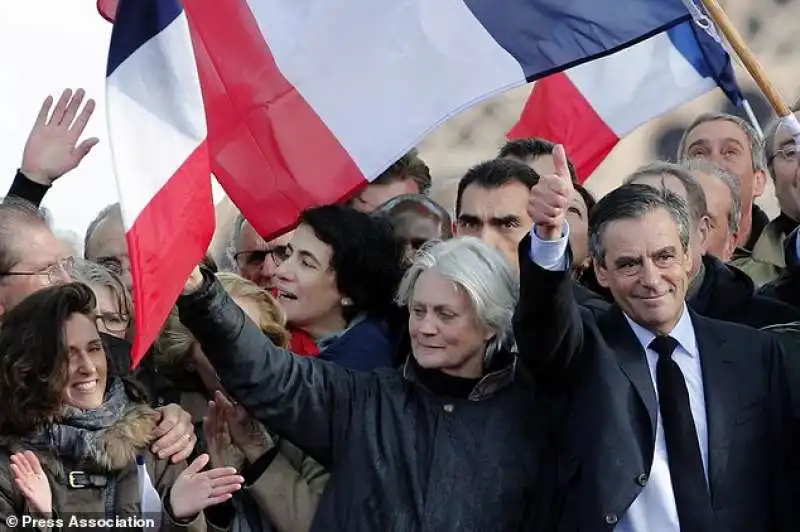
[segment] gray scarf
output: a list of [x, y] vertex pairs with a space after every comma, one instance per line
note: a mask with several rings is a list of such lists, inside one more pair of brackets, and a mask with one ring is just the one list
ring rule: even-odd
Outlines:
[[55, 449], [60, 457], [67, 457], [78, 462], [91, 461], [97, 454], [102, 445], [106, 430], [117, 422], [132, 403], [127, 396], [123, 382], [117, 378], [111, 382], [102, 405], [95, 409], [85, 410], [69, 405], [63, 407], [58, 419], [23, 441], [33, 448], [45, 450]]

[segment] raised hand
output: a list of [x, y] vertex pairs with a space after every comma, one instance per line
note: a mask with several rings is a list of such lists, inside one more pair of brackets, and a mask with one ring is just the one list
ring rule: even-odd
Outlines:
[[48, 478], [45, 474], [37, 457], [31, 450], [11, 455], [10, 460], [10, 468], [15, 482], [33, 510], [47, 517], [52, 516], [52, 494]]
[[21, 172], [29, 179], [40, 184], [49, 186], [57, 179], [67, 172], [75, 168], [99, 141], [97, 138], [89, 138], [77, 144], [95, 108], [95, 101], [89, 98], [79, 115], [78, 111], [85, 96], [85, 91], [79, 88], [74, 94], [67, 88], [62, 94], [51, 115], [50, 110], [53, 103], [53, 96], [48, 96], [43, 103], [24, 148]]
[[232, 441], [230, 431], [225, 419], [225, 413], [222, 407], [216, 401], [210, 401], [207, 415], [203, 420], [203, 430], [212, 465], [217, 466], [228, 466], [240, 470], [245, 458], [243, 453]]
[[528, 213], [534, 221], [537, 236], [544, 240], [554, 240], [561, 237], [570, 201], [574, 192], [574, 188], [568, 166], [566, 154], [562, 145], [557, 145], [553, 151], [555, 174], [542, 175], [538, 183], [531, 189], [528, 204]]
[[252, 463], [273, 447], [274, 442], [263, 425], [251, 417], [241, 406], [232, 404], [221, 392], [217, 391], [215, 397], [215, 404], [220, 407], [225, 417], [225, 422], [230, 431], [230, 435], [234, 444], [243, 452], [248, 461]]
[[240, 489], [244, 479], [236, 473], [236, 469], [229, 467], [222, 467], [205, 471], [201, 471], [209, 462], [209, 454], [202, 454], [193, 461], [178, 477], [170, 490], [170, 498], [169, 502], [173, 517], [183, 520], [193, 517], [206, 508], [229, 500], [234, 492]]

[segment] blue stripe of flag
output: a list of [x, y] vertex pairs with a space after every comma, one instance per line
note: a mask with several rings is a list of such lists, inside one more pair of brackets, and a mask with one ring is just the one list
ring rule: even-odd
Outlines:
[[615, 52], [668, 29], [691, 18], [682, 0], [614, 0], [610, 2], [599, 0], [463, 0], [475, 16], [498, 43], [519, 62], [529, 82], [542, 77]]
[[713, 78], [734, 105], [739, 106], [745, 99], [736, 81], [730, 57], [726, 50], [705, 31], [692, 20], [669, 30], [668, 35], [673, 44], [702, 77]]
[[157, 35], [172, 23], [182, 13], [182, 6], [179, 0], [120, 0], [116, 14], [116, 18], [112, 34], [107, 67], [107, 76], [111, 75], [116, 69], [121, 64], [139, 48]]

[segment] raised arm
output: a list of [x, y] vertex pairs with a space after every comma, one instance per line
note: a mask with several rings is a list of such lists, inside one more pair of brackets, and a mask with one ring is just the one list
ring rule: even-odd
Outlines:
[[583, 323], [579, 309], [574, 299], [572, 282], [570, 274], [569, 227], [566, 221], [566, 214], [573, 189], [563, 148], [558, 146], [554, 152], [556, 174], [543, 176], [531, 190], [528, 209], [535, 223], [532, 231], [521, 243], [519, 249], [520, 277], [520, 298], [514, 317], [514, 330], [521, 361], [543, 385], [552, 385], [558, 389], [563, 387], [583, 350]]
[[370, 374], [358, 374], [324, 361], [294, 355], [288, 351], [277, 347], [245, 315], [209, 271], [195, 269], [178, 304], [181, 320], [195, 336], [219, 375], [225, 390], [257, 420], [294, 443], [325, 466], [330, 466], [334, 449], [342, 448], [354, 410], [364, 403], [373, 379]]

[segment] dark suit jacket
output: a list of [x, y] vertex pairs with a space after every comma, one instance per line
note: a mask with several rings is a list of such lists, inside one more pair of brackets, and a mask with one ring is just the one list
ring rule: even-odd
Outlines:
[[[549, 531], [611, 531], [646, 484], [653, 458], [658, 405], [644, 351], [618, 307], [605, 312], [593, 312], [576, 304], [568, 273], [545, 271], [528, 258], [529, 239], [520, 245], [521, 293], [514, 324], [520, 359], [561, 407], [553, 411], [562, 417], [556, 485]], [[795, 510], [800, 504], [795, 492], [797, 470], [795, 428], [790, 412], [785, 372], [777, 341], [764, 333], [738, 325], [708, 319], [691, 312], [691, 316], [700, 353], [707, 413], [710, 487], [719, 532], [800, 531]]]

